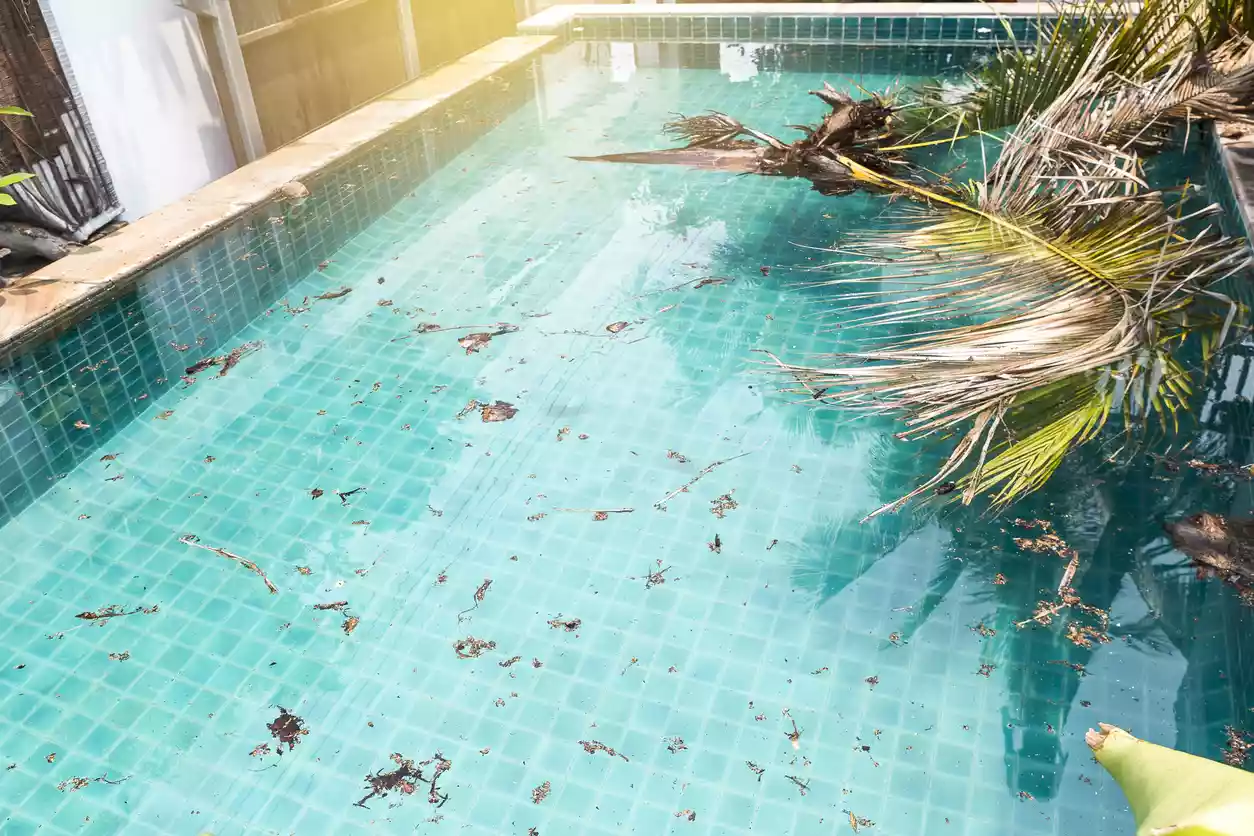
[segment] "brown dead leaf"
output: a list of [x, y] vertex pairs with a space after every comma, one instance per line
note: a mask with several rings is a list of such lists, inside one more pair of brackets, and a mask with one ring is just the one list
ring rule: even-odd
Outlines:
[[476, 332], [460, 338], [457, 342], [464, 349], [467, 355], [478, 352], [491, 341], [492, 334], [488, 332]]
[[511, 419], [517, 414], [518, 410], [512, 404], [499, 400], [490, 405], [481, 405], [481, 418], [484, 423], [500, 422]]
[[629, 327], [630, 323], [626, 321], [619, 321], [607, 325], [605, 330], [614, 334], [619, 333]]

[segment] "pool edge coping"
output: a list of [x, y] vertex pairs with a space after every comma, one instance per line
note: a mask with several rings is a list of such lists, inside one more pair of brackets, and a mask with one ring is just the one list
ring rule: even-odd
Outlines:
[[1009, 18], [1032, 18], [1054, 16], [1058, 6], [1047, 3], [983, 2], [854, 3], [826, 2], [820, 4], [751, 2], [747, 3], [710, 3], [641, 5], [581, 4], [553, 6], [519, 22], [517, 27], [519, 34], [559, 34], [578, 17], [744, 17], [767, 16], [822, 18], [865, 17], [943, 17], [984, 18], [1002, 16]]
[[129, 290], [146, 272], [266, 205], [301, 199], [299, 188], [287, 193], [284, 188], [314, 179], [369, 145], [493, 75], [526, 62], [561, 40], [557, 35], [521, 33], [496, 40], [428, 74], [412, 79], [264, 156], [131, 223], [114, 234], [9, 283], [0, 292], [0, 358], [11, 358], [28, 346], [77, 323], [99, 305]]

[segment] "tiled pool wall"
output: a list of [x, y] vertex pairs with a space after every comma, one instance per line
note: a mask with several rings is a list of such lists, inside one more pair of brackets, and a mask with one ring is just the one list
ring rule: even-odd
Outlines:
[[278, 303], [290, 287], [320, 266], [435, 171], [532, 96], [534, 63], [523, 63], [479, 83], [416, 120], [355, 152], [341, 163], [305, 183], [311, 196], [296, 209], [287, 204], [266, 204], [144, 273], [133, 288], [58, 336], [23, 349], [0, 364], [0, 526], [13, 517], [146, 409], [153, 399], [179, 385], [186, 368], [199, 359], [229, 350], [229, 338]]
[[[0, 525], [18, 513], [137, 416], [160, 394], [182, 384], [180, 376], [195, 360], [230, 349], [231, 336], [280, 303], [288, 289], [342, 249], [425, 178], [532, 96], [538, 61], [507, 69], [379, 140], [306, 183], [312, 195], [297, 209], [268, 204], [148, 271], [134, 288], [55, 338], [30, 347], [0, 364]], [[906, 44], [944, 42], [975, 47], [1007, 39], [1003, 23], [993, 18], [779, 16], [673, 17], [575, 17], [559, 33], [569, 40], [671, 41], [689, 65], [718, 66], [718, 44], [733, 41], [760, 43], [816, 43], [827, 48], [807, 53], [779, 53], [780, 69], [814, 71], [843, 48], [864, 51], [873, 65]], [[1233, 632], [1238, 615], [1231, 595], [1222, 607], [1206, 607], [1196, 635], [1213, 637], [1189, 666], [1187, 689], [1205, 698], [1178, 708], [1197, 718], [1181, 728], [1207, 728], [1212, 740], [1220, 718], [1238, 717], [1244, 708], [1233, 704], [1237, 693], [1254, 692], [1254, 661]], [[1201, 132], [1209, 196], [1225, 208], [1226, 230], [1240, 235], [1240, 214], [1213, 131]], [[1033, 38], [1037, 20], [1020, 17], [1009, 22], [1016, 39]], [[1196, 743], [1180, 741], [1187, 748], [1198, 751]]]
[[895, 44], [944, 41], [992, 44], [1034, 39], [1040, 26], [1036, 17], [1016, 17], [1000, 20], [994, 17], [912, 16], [887, 17], [843, 16], [817, 13], [813, 15], [745, 15], [722, 17], [674, 14], [651, 16], [575, 16], [565, 24], [567, 36], [577, 40], [687, 41], [809, 42], [888, 43]]

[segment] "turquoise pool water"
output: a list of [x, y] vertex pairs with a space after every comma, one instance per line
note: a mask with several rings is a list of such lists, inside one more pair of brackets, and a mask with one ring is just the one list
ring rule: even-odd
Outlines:
[[[0, 758], [4, 833], [171, 833], [826, 834], [859, 825], [882, 834], [1132, 834], [1122, 794], [1088, 756], [1082, 732], [1100, 720], [1216, 758], [1226, 724], [1252, 726], [1254, 622], [1226, 587], [1196, 580], [1160, 533], [1163, 517], [1205, 510], [1248, 514], [1251, 487], [1164, 469], [1147, 456], [1120, 470], [1082, 456], [1045, 491], [1002, 517], [902, 515], [859, 525], [862, 515], [916, 483], [936, 453], [896, 446], [888, 428], [790, 402], [756, 363], [755, 348], [794, 358], [848, 347], [850, 338], [825, 329], [839, 303], [798, 286], [841, 231], [874, 225], [885, 206], [877, 197], [822, 198], [798, 182], [574, 163], [566, 157], [666, 145], [657, 127], [673, 113], [720, 108], [766, 130], [818, 118], [822, 106], [804, 94], [824, 81], [878, 90], [912, 76], [882, 69], [883, 52], [728, 47], [578, 43], [545, 58], [531, 79], [532, 98], [212, 353], [261, 342], [220, 378], [217, 365], [138, 405], [139, 415], [4, 527]], [[1078, 593], [1111, 612], [1113, 642], [1084, 650], [1052, 627], [1015, 628], [1061, 579], [1062, 561], [1015, 547], [1015, 517], [1049, 519], [1082, 557]], [[1250, 461], [1244, 359], [1235, 357], [1206, 396], [1201, 447], [1208, 457]], [[972, 60], [942, 48], [912, 54], [911, 71]], [[486, 422], [470, 401], [518, 410], [507, 420]], [[482, 331], [501, 332], [473, 352], [457, 340]], [[191, 365], [204, 353], [176, 338], [170, 348]], [[655, 505], [722, 459], [690, 489]]]

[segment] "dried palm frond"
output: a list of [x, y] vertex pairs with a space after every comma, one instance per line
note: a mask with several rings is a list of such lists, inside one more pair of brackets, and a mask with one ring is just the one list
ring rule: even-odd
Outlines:
[[[925, 282], [922, 289], [895, 290], [851, 307], [856, 318], [843, 325], [925, 329], [816, 366], [784, 365], [809, 390], [826, 390], [825, 402], [903, 420], [902, 440], [962, 435], [949, 458], [933, 477], [906, 496], [875, 511], [873, 517], [956, 478], [964, 503], [986, 493], [999, 506], [1042, 486], [1070, 450], [1094, 438], [1116, 411], [1132, 426], [1155, 414], [1167, 424], [1187, 405], [1190, 378], [1171, 352], [1201, 322], [1216, 328], [1221, 343], [1233, 312], [1213, 286], [1250, 262], [1245, 244], [1208, 228], [1188, 233], [1214, 206], [1186, 215], [1175, 214], [1160, 194], [1144, 186], [1137, 157], [1123, 150], [1081, 141], [1072, 131], [1086, 123], [1066, 101], [1007, 141], [989, 182], [945, 187], [910, 184], [843, 159], [855, 177], [915, 199], [898, 210], [900, 229], [868, 236], [841, 251], [856, 256], [848, 265], [891, 265], [895, 276], [872, 275], [828, 282], [837, 287], [906, 279]], [[1059, 149], [1066, 151], [1069, 176], [1057, 176]]]
[[893, 146], [896, 138], [886, 128], [893, 109], [876, 95], [858, 101], [825, 83], [822, 90], [811, 92], [830, 107], [830, 111], [817, 126], [794, 126], [806, 135], [790, 144], [747, 126], [726, 114], [712, 112], [696, 117], [681, 117], [663, 126], [667, 134], [687, 144], [680, 148], [573, 158], [582, 161], [649, 164], [676, 164], [703, 169], [809, 179], [817, 190], [828, 195], [845, 194], [870, 185], [857, 180], [837, 157], [844, 155], [873, 170], [886, 172], [898, 168], [908, 175], [908, 162]]
[[740, 139], [743, 135], [751, 135], [767, 144], [782, 148], [784, 144], [771, 137], [752, 131], [736, 120], [722, 113], [712, 112], [705, 115], [694, 117], [685, 117], [681, 115], [677, 120], [667, 123], [663, 127], [664, 133], [684, 142], [688, 148], [709, 147], [722, 148], [755, 146], [753, 141]]
[[1083, 4], [1058, 8], [1056, 19], [1042, 21], [1035, 43], [1014, 42], [998, 51], [986, 65], [970, 75], [968, 87], [955, 95], [955, 88], [937, 84], [923, 85], [914, 90], [915, 102], [894, 116], [894, 128], [905, 136], [948, 135], [975, 129], [992, 130], [1015, 125], [1031, 113], [1040, 112], [1071, 87], [1086, 69], [1092, 66], [1091, 56], [1100, 45], [1106, 45], [1099, 69], [1101, 76], [1138, 82], [1152, 77], [1191, 48], [1196, 32], [1197, 0], [1147, 0], [1139, 5], [1116, 0], [1088, 0]]

